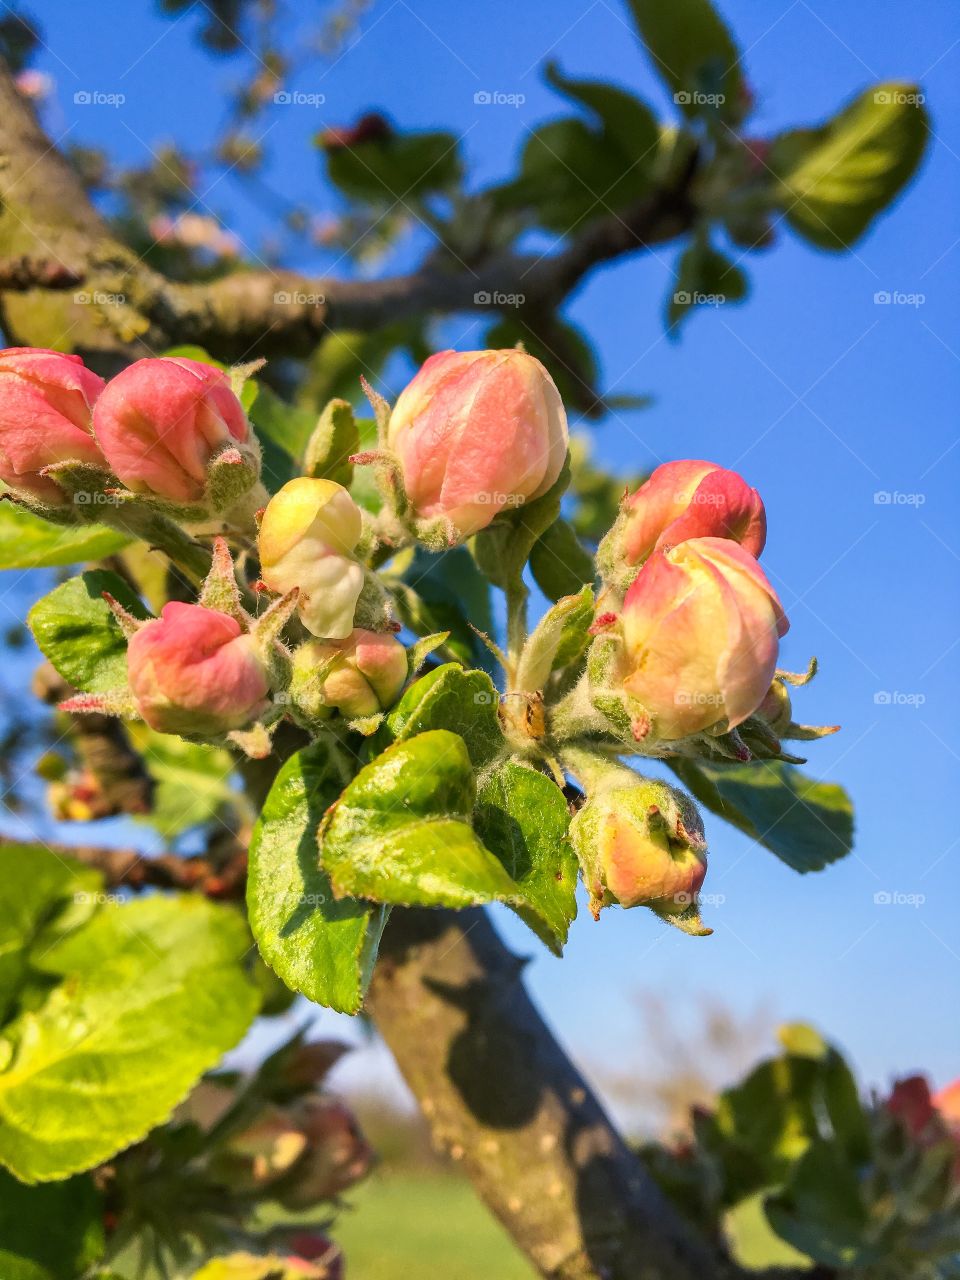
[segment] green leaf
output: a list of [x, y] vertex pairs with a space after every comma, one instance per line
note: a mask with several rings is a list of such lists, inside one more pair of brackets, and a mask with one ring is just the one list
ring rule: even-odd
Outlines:
[[479, 786], [475, 816], [477, 830], [486, 847], [497, 855], [516, 886], [508, 904], [555, 954], [561, 955], [570, 924], [576, 915], [577, 859], [568, 838], [570, 815], [560, 788], [545, 775], [510, 760], [485, 776]]
[[247, 900], [250, 924], [264, 960], [290, 988], [323, 1005], [352, 1015], [359, 1011], [374, 965], [386, 914], [351, 899], [335, 900], [328, 877], [320, 867], [316, 832], [326, 809], [337, 799], [346, 777], [332, 747], [321, 740], [293, 755], [279, 771], [250, 840]]
[[186, 895], [177, 897], [154, 897], [102, 908], [90, 922], [31, 959], [33, 967], [62, 980], [38, 1007], [21, 1015], [4, 1030], [8, 1064], [0, 1076], [0, 1161], [24, 1182], [57, 1180], [101, 1163], [163, 1122], [203, 1073], [240, 1040], [258, 1010], [259, 999], [241, 964], [249, 944], [244, 922], [235, 910]]
[[11, 501], [2, 501], [0, 505], [0, 569], [28, 569], [65, 566], [111, 555], [128, 545], [132, 538], [101, 525], [91, 524], [65, 526], [51, 523]]
[[[565, 235], [595, 218], [605, 216], [638, 200], [649, 188], [649, 165], [637, 162], [642, 155], [644, 144], [634, 153], [624, 153], [618, 140], [605, 129], [592, 128], [583, 119], [571, 117], [548, 122], [531, 133], [524, 147], [519, 177], [510, 185], [500, 189], [497, 200], [505, 208], [529, 208], [535, 211], [538, 222], [547, 229]], [[647, 159], [652, 163], [656, 154], [651, 152]]]
[[[27, 971], [29, 953], [34, 944], [49, 931], [52, 922], [68, 908], [80, 906], [95, 896], [102, 883], [101, 874], [70, 859], [56, 855], [44, 846], [3, 843], [0, 847], [0, 883], [3, 891], [0, 897], [0, 1024], [8, 1014]], [[71, 915], [74, 922], [79, 916], [75, 910]]]
[[[713, 106], [724, 119], [739, 120], [749, 105], [741, 69], [741, 56], [728, 28], [710, 0], [628, 0], [638, 31], [656, 69], [673, 94], [675, 102], [688, 118], [700, 115]], [[718, 102], [704, 101], [704, 96], [720, 98]]]
[[802, 873], [819, 870], [849, 853], [853, 843], [853, 808], [847, 792], [837, 784], [814, 781], [792, 765], [774, 761], [727, 765], [688, 760], [669, 761], [676, 775], [701, 803], [775, 853], [792, 868]]
[[398, 703], [388, 714], [376, 742], [378, 747], [409, 738], [429, 730], [447, 729], [463, 739], [475, 768], [481, 768], [503, 750], [503, 737], [498, 716], [499, 695], [488, 675], [478, 670], [466, 671], [456, 663], [448, 663], [422, 676], [407, 689]]
[[587, 108], [604, 127], [606, 138], [618, 147], [626, 163], [635, 168], [639, 176], [649, 176], [656, 160], [660, 139], [659, 123], [649, 106], [632, 94], [605, 81], [580, 80], [565, 76], [554, 61], [549, 61], [545, 68], [545, 77], [548, 83], [560, 93]]
[[723, 254], [715, 249], [704, 239], [696, 238], [679, 257], [673, 291], [667, 305], [667, 325], [670, 330], [677, 330], [680, 324], [699, 306], [716, 307], [743, 300], [748, 294], [748, 283], [745, 274]]
[[778, 1267], [809, 1269], [814, 1265], [807, 1255], [796, 1250], [774, 1233], [765, 1216], [764, 1205], [766, 1193], [761, 1191], [740, 1201], [723, 1218], [724, 1235], [729, 1242], [732, 1258], [739, 1266], [754, 1270]]
[[0, 1274], [4, 1280], [74, 1280], [85, 1273], [103, 1252], [102, 1203], [90, 1177], [79, 1177], [63, 1182], [40, 1186], [27, 1186], [0, 1168]]
[[394, 744], [368, 765], [349, 784], [325, 820], [320, 837], [321, 860], [338, 896], [346, 894], [403, 905], [464, 907], [497, 899], [507, 900], [517, 888], [499, 860], [479, 841], [470, 822], [475, 798], [474, 768], [463, 739], [448, 730], [433, 730]]
[[189, 742], [174, 735], [157, 733], [144, 724], [130, 723], [127, 727], [128, 736], [143, 758], [146, 767], [155, 784], [151, 813], [142, 820], [168, 839], [214, 818], [225, 806], [238, 797], [231, 784], [235, 771], [235, 761], [227, 750], [209, 745]]
[[864, 1265], [883, 1256], [867, 1245], [869, 1215], [862, 1199], [857, 1168], [846, 1161], [838, 1150], [827, 1142], [815, 1141], [797, 1165], [784, 1191], [766, 1202], [765, 1208], [768, 1222], [780, 1237], [818, 1262], [829, 1267], [847, 1268]]
[[767, 163], [779, 179], [787, 220], [801, 236], [820, 248], [839, 251], [852, 247], [868, 228], [874, 217], [890, 204], [913, 175], [923, 155], [929, 131], [929, 121], [917, 85], [889, 81], [866, 90], [821, 128], [788, 132], [774, 139]]
[[37, 602], [28, 614], [28, 622], [39, 647], [56, 669], [71, 685], [82, 691], [99, 693], [124, 688], [127, 682], [126, 656], [127, 642], [103, 595], [106, 590], [134, 616], [142, 619], [149, 617], [143, 604], [122, 578], [110, 571], [92, 570], [68, 580]]
[[556, 602], [542, 618], [524, 646], [517, 673], [517, 686], [520, 690], [531, 691], [544, 689], [551, 672], [578, 660], [584, 653], [589, 642], [589, 630], [594, 620], [594, 598], [591, 586], [584, 586], [577, 594], [564, 597]]
[[351, 147], [337, 147], [326, 152], [327, 173], [331, 182], [352, 199], [388, 206], [422, 197], [430, 193], [454, 189], [460, 181], [461, 169], [457, 137], [448, 132], [414, 132], [366, 141]]
[[562, 597], [578, 593], [584, 585], [594, 582], [596, 570], [593, 558], [580, 541], [572, 526], [562, 516], [549, 526], [534, 545], [530, 555], [530, 568], [536, 583], [549, 599], [557, 601]]

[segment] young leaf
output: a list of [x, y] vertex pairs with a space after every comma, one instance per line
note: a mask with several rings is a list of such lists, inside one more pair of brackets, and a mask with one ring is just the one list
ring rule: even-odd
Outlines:
[[439, 131], [396, 134], [326, 151], [327, 170], [330, 181], [348, 196], [361, 201], [392, 206], [403, 199], [410, 200], [435, 192], [454, 188], [460, 180], [461, 166], [457, 139], [453, 134]]
[[[449, 654], [468, 666], [479, 666], [494, 675], [494, 665], [491, 656], [468, 623], [468, 618], [481, 632], [490, 633], [493, 627], [489, 586], [466, 547], [458, 547], [437, 556], [418, 548], [403, 568], [400, 583], [390, 582], [402, 621], [419, 635], [448, 629], [451, 634], [446, 646]], [[361, 475], [365, 469], [359, 468], [356, 475]]]
[[799, 1161], [783, 1191], [766, 1201], [765, 1210], [769, 1223], [780, 1237], [818, 1262], [830, 1268], [857, 1268], [881, 1261], [884, 1252], [871, 1245], [869, 1213], [862, 1196], [857, 1168], [846, 1160], [836, 1147], [825, 1141], [815, 1141]]
[[387, 716], [376, 745], [382, 747], [392, 742], [411, 738], [428, 730], [446, 729], [462, 738], [475, 768], [482, 768], [502, 750], [504, 741], [497, 713], [499, 695], [488, 675], [480, 670], [466, 671], [456, 663], [449, 663], [427, 673], [410, 686]]
[[774, 140], [767, 163], [780, 180], [787, 219], [798, 233], [819, 248], [840, 251], [850, 248], [864, 234], [874, 217], [891, 203], [915, 172], [926, 146], [929, 124], [918, 87], [909, 83], [889, 82], [867, 89], [821, 128], [788, 132]]
[[720, 99], [714, 104], [725, 119], [740, 119], [748, 104], [740, 63], [740, 54], [728, 28], [710, 0], [672, 0], [667, 5], [661, 0], [629, 0], [640, 36], [648, 51], [655, 68], [672, 92], [677, 105], [689, 118], [701, 114], [708, 103], [703, 95], [713, 95]]
[[37, 602], [29, 612], [28, 621], [38, 646], [64, 679], [81, 691], [99, 693], [124, 687], [127, 679], [126, 655], [127, 643], [119, 625], [103, 596], [106, 590], [129, 612], [141, 619], [149, 617], [140, 600], [117, 574], [103, 570], [92, 570], [70, 579]]
[[584, 652], [589, 642], [589, 630], [594, 620], [594, 598], [591, 586], [584, 586], [578, 594], [563, 597], [545, 614], [524, 646], [517, 673], [517, 688], [530, 692], [543, 689], [552, 671], [577, 660]]
[[30, 960], [33, 967], [62, 980], [41, 1003], [5, 1027], [6, 1068], [0, 1075], [0, 1161], [23, 1182], [56, 1180], [97, 1165], [162, 1123], [203, 1073], [240, 1040], [258, 1010], [259, 999], [241, 964], [249, 937], [240, 915], [232, 909], [185, 895], [180, 897], [153, 897], [121, 905], [106, 905], [86, 924]]
[[745, 299], [748, 291], [747, 277], [737, 266], [703, 239], [695, 239], [681, 255], [678, 263], [673, 290], [667, 304], [667, 327], [675, 331], [697, 306], [720, 306]]
[[349, 488], [352, 482], [354, 469], [348, 458], [360, 450], [359, 433], [351, 406], [346, 400], [332, 399], [325, 407], [307, 444], [304, 456], [304, 474], [315, 477], [329, 479]]
[[0, 569], [27, 569], [65, 566], [111, 555], [125, 547], [132, 540], [128, 536], [96, 524], [69, 526], [54, 524], [10, 501], [2, 501], [0, 505]]
[[327, 1007], [351, 1014], [358, 1013], [372, 973], [386, 913], [349, 899], [335, 900], [329, 880], [318, 864], [317, 829], [326, 809], [335, 801], [346, 779], [341, 764], [327, 743], [319, 741], [293, 755], [279, 771], [251, 837], [247, 897], [249, 922], [264, 960], [290, 988]]
[[26, 1186], [0, 1167], [0, 1273], [4, 1280], [77, 1280], [101, 1255], [104, 1247], [103, 1204], [89, 1175], [43, 1186]]
[[802, 873], [819, 870], [849, 853], [853, 842], [853, 808], [847, 793], [839, 785], [810, 779], [796, 767], [775, 761], [725, 765], [681, 759], [668, 762], [682, 782], [705, 806], [765, 846], [795, 870]]
[[654, 165], [660, 138], [659, 123], [648, 105], [634, 95], [603, 80], [580, 80], [565, 76], [554, 61], [546, 63], [545, 76], [548, 83], [560, 93], [582, 105], [599, 118], [609, 139], [619, 147], [626, 163], [640, 175], [649, 175]]
[[516, 886], [507, 903], [555, 954], [561, 955], [570, 924], [576, 915], [577, 858], [568, 839], [569, 811], [561, 790], [547, 776], [511, 760], [485, 776], [479, 787], [475, 819], [477, 830], [484, 843], [501, 861]]
[[470, 823], [475, 799], [474, 768], [463, 739], [448, 730], [433, 730], [394, 744], [361, 771], [347, 787], [326, 818], [320, 834], [321, 862], [338, 896], [351, 895], [404, 905], [463, 907], [510, 897], [516, 887], [501, 862], [481, 844]]

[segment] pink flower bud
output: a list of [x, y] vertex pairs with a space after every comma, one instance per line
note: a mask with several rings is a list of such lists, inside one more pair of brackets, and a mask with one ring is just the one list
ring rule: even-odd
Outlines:
[[722, 538], [696, 538], [650, 556], [627, 593], [622, 612], [624, 688], [651, 718], [655, 738], [674, 740], [725, 722], [727, 729], [739, 724], [758, 707], [769, 690], [776, 667], [779, 639], [789, 627], [778, 598], [755, 559], [736, 543]]
[[700, 815], [688, 797], [663, 782], [639, 779], [635, 784], [605, 788], [589, 798], [571, 825], [571, 839], [581, 862], [594, 916], [605, 905], [618, 904], [626, 908], [644, 904], [665, 916], [679, 916], [693, 908], [706, 873], [706, 844]]
[[361, 1132], [351, 1111], [342, 1103], [326, 1098], [306, 1097], [289, 1109], [296, 1126], [307, 1138], [307, 1150], [296, 1165], [293, 1176], [277, 1197], [286, 1208], [292, 1210], [309, 1208], [318, 1202], [338, 1195], [366, 1175], [374, 1162], [374, 1154]]
[[712, 537], [731, 539], [739, 543], [753, 556], [759, 556], [765, 543], [766, 521], [763, 504], [757, 491], [749, 487], [737, 473], [705, 461], [683, 460], [660, 465], [637, 491], [627, 499], [614, 531], [615, 553], [629, 566], [641, 565], [654, 550], [664, 550], [691, 538]]
[[11, 348], [0, 351], [0, 477], [7, 484], [53, 506], [68, 502], [67, 494], [52, 479], [38, 475], [42, 468], [61, 462], [76, 461], [102, 467], [106, 465], [92, 433], [92, 408], [105, 386], [103, 379], [85, 367], [79, 356], [32, 348]]
[[362, 514], [346, 489], [333, 481], [300, 476], [284, 485], [266, 507], [258, 536], [262, 579], [271, 590], [284, 593], [299, 587], [298, 611], [305, 626], [315, 636], [341, 639], [351, 635], [355, 609], [364, 581], [363, 568], [351, 555], [362, 533]]
[[128, 671], [131, 690], [137, 709], [147, 724], [159, 732], [208, 737], [215, 737], [250, 724], [268, 707], [268, 675], [251, 636], [243, 633], [235, 617], [197, 605], [173, 602], [163, 607], [161, 618], [148, 622], [130, 638], [128, 649]]
[[336, 710], [349, 719], [373, 715], [391, 706], [396, 700], [407, 678], [408, 666], [406, 649], [391, 633], [355, 629], [350, 637], [338, 643], [307, 642], [295, 652], [291, 692], [296, 700], [302, 698], [305, 710], [311, 715]]
[[532, 356], [518, 350], [450, 351], [432, 355], [400, 396], [389, 421], [388, 440], [401, 465], [407, 495], [418, 518], [449, 520], [463, 538], [487, 526], [500, 511], [523, 503], [544, 494], [559, 478], [569, 444], [566, 417], [558, 390], [543, 365]]
[[251, 432], [243, 409], [224, 371], [185, 357], [163, 357], [138, 360], [111, 380], [98, 401], [94, 417], [94, 433], [111, 468], [130, 490], [153, 494], [175, 502], [196, 503], [203, 498], [210, 459], [226, 445], [248, 442]]

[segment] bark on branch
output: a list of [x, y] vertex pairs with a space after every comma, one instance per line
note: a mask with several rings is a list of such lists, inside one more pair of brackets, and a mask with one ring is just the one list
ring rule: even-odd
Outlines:
[[[282, 271], [238, 271], [205, 285], [167, 281], [120, 244], [87, 198], [76, 175], [43, 132], [0, 59], [0, 321], [12, 342], [39, 345], [71, 345], [106, 369], [120, 357], [156, 351], [175, 343], [198, 343], [226, 362], [273, 355], [306, 356], [331, 329], [371, 330], [401, 319], [477, 311], [488, 318], [498, 309], [476, 296], [522, 295], [524, 304], [510, 310], [536, 334], [570, 292], [598, 265], [676, 237], [691, 225], [694, 213], [690, 192], [696, 156], [671, 185], [657, 189], [622, 213], [606, 212], [569, 237], [557, 253], [539, 256], [502, 252], [467, 266], [440, 245], [412, 274], [371, 281], [313, 278]], [[68, 292], [73, 282], [83, 284], [79, 293]]]

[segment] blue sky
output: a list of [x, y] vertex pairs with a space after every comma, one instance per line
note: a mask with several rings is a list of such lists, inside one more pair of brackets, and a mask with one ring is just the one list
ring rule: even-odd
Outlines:
[[[960, 87], [960, 21], [951, 5], [920, 0], [908, 13], [897, 3], [727, 0], [722, 9], [738, 37], [759, 103], [753, 133], [819, 120], [874, 80], [919, 79], [934, 119], [930, 152], [913, 187], [852, 253], [840, 257], [812, 252], [781, 226], [775, 248], [748, 261], [753, 296], [744, 306], [698, 312], [677, 344], [665, 339], [660, 318], [673, 253], [638, 258], [595, 274], [567, 308], [596, 341], [606, 389], [653, 393], [654, 408], [612, 417], [594, 431], [596, 455], [609, 466], [631, 471], [671, 457], [706, 457], [740, 470], [765, 498], [771, 532], [763, 561], [793, 621], [783, 649], [783, 665], [799, 670], [816, 653], [822, 674], [794, 700], [799, 719], [843, 724], [842, 734], [810, 747], [810, 772], [848, 786], [858, 807], [855, 854], [827, 872], [800, 878], [750, 841], [712, 820], [709, 892], [725, 899], [708, 911], [715, 934], [701, 941], [667, 930], [648, 912], [605, 912], [599, 925], [583, 915], [562, 963], [538, 952], [527, 974], [547, 1016], [582, 1062], [623, 1066], [639, 1049], [630, 993], [642, 985], [667, 994], [679, 1017], [693, 1019], [702, 992], [746, 1010], [765, 1002], [778, 1016], [810, 1019], [850, 1050], [866, 1083], [925, 1066], [941, 1084], [960, 1073], [960, 945], [954, 919], [960, 840], [956, 832], [958, 616], [958, 303], [960, 139], [955, 108]], [[547, 55], [571, 73], [612, 78], [671, 110], [627, 26], [625, 7], [614, 0], [487, 0], [481, 5], [376, 0], [340, 60], [303, 71], [292, 87], [326, 96], [322, 107], [275, 107], [264, 118], [272, 184], [323, 214], [337, 209], [308, 141], [312, 132], [379, 105], [406, 128], [446, 127], [459, 134], [477, 183], [505, 175], [529, 129], [565, 109], [536, 73]], [[110, 23], [94, 0], [45, 4], [46, 51], [39, 64], [58, 80], [48, 121], [54, 133], [105, 145], [122, 162], [141, 162], [165, 138], [200, 147], [217, 133], [220, 91], [241, 77], [237, 62], [212, 60], [197, 49], [192, 15], [172, 24], [138, 1]], [[254, 246], [270, 227], [227, 176], [203, 195], [202, 205]], [[480, 335], [466, 317], [442, 326], [447, 344], [470, 348]], [[82, 89], [126, 95], [122, 108], [74, 105], [73, 94]], [[525, 96], [521, 106], [476, 105], [480, 90]], [[289, 260], [291, 266], [327, 270], [331, 257], [310, 251]], [[920, 305], [874, 303], [879, 291], [923, 295]], [[507, 916], [503, 930], [520, 950], [537, 945]], [[919, 905], [875, 903], [878, 892], [923, 899]], [[901, 495], [887, 505], [874, 500], [878, 491]]]

